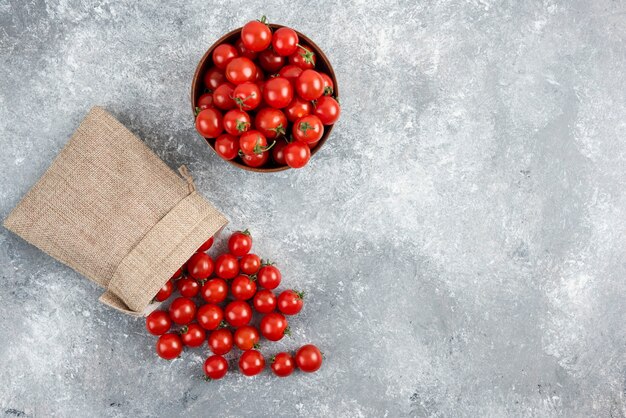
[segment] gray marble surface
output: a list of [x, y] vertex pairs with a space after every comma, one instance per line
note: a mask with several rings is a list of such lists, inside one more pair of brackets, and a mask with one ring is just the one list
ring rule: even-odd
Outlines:
[[[201, 192], [231, 219], [229, 230], [249, 227], [255, 235], [255, 251], [277, 261], [284, 274], [284, 286], [306, 290], [308, 297], [303, 314], [292, 321], [293, 339], [263, 348], [266, 355], [313, 341], [327, 354], [322, 371], [281, 380], [267, 373], [250, 380], [235, 372], [218, 383], [200, 379], [205, 350], [187, 353], [173, 363], [158, 359], [142, 320], [129, 318], [98, 304], [99, 288], [2, 228], [0, 232], [0, 377], [0, 414], [10, 417], [45, 416], [287, 416], [379, 417], [432, 416], [513, 416], [624, 417], [626, 413], [626, 4], [622, 1], [391, 1], [311, 2], [278, 0], [242, 2], [173, 1], [165, 2], [50, 0], [0, 0], [0, 214], [3, 218], [38, 179], [91, 106], [100, 103], [142, 138], [172, 167], [187, 163]], [[220, 161], [195, 133], [188, 103], [191, 77], [202, 54], [221, 34], [262, 15], [306, 33], [326, 51], [336, 69], [342, 93], [343, 116], [327, 144], [305, 169], [266, 175], [245, 172]]]

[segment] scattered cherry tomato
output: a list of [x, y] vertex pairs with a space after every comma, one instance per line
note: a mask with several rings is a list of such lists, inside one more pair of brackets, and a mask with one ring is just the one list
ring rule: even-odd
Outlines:
[[266, 137], [257, 130], [251, 130], [244, 133], [240, 136], [239, 143], [240, 148], [243, 154], [246, 155], [261, 154], [269, 149]]
[[236, 104], [232, 97], [235, 86], [232, 84], [227, 82], [220, 85], [213, 93], [213, 102], [214, 106], [222, 110], [227, 110], [235, 108]]
[[320, 120], [324, 125], [331, 125], [335, 123], [338, 119], [340, 115], [340, 106], [338, 102], [333, 98], [329, 96], [322, 96], [316, 101], [314, 113]]
[[225, 309], [225, 316], [226, 320], [231, 326], [236, 328], [245, 325], [249, 323], [252, 317], [252, 310], [247, 302], [241, 301], [233, 301], [228, 304]]
[[307, 144], [300, 141], [294, 141], [286, 146], [284, 150], [285, 161], [288, 166], [292, 168], [300, 168], [306, 165], [310, 159], [310, 148]]
[[280, 352], [273, 357], [271, 361], [271, 368], [273, 372], [276, 376], [282, 377], [286, 377], [292, 374], [295, 368], [295, 362], [293, 357], [289, 354], [285, 352]]
[[236, 86], [233, 92], [233, 99], [240, 110], [244, 110], [249, 111], [257, 108], [261, 102], [262, 98], [261, 92], [259, 86], [254, 82], [246, 82]]
[[241, 356], [239, 362], [239, 367], [241, 372], [246, 376], [253, 376], [258, 374], [264, 369], [265, 365], [265, 360], [259, 351], [252, 349], [244, 352]]
[[324, 92], [324, 80], [320, 74], [316, 71], [311, 69], [307, 69], [300, 74], [296, 80], [295, 85], [295, 89], [299, 96], [306, 100], [315, 100], [321, 97]]
[[269, 106], [280, 109], [285, 107], [290, 103], [293, 98], [293, 88], [290, 82], [286, 78], [278, 76], [278, 77], [271, 78], [265, 82], [263, 93], [263, 97], [265, 101]]
[[315, 67], [316, 59], [315, 53], [308, 47], [303, 46], [299, 46], [299, 48], [296, 52], [289, 56], [289, 63], [298, 66], [304, 70], [311, 69]]
[[237, 231], [232, 234], [229, 239], [228, 243], [228, 247], [231, 254], [238, 257], [245, 256], [243, 255], [248, 254], [252, 246], [252, 238], [249, 231], [247, 229], [243, 231]]
[[214, 242], [214, 237], [212, 236], [206, 241], [198, 248], [197, 252], [204, 252], [210, 249]]
[[239, 349], [244, 350], [249, 350], [255, 348], [259, 348], [260, 335], [258, 331], [255, 327], [248, 325], [244, 325], [239, 327], [235, 330], [234, 336], [234, 340], [235, 344]]
[[320, 351], [317, 347], [311, 344], [309, 344], [301, 347], [297, 352], [295, 356], [295, 360], [297, 365], [299, 369], [305, 372], [315, 372], [321, 367], [323, 359], [322, 353]]
[[268, 289], [273, 289], [277, 287], [280, 283], [282, 277], [280, 271], [275, 266], [271, 265], [265, 265], [258, 271], [257, 277], [258, 285], [263, 288]]
[[213, 51], [212, 56], [214, 65], [218, 68], [223, 70], [232, 59], [238, 57], [239, 53], [235, 47], [229, 44], [219, 44]]
[[269, 159], [269, 151], [266, 151], [259, 154], [246, 155], [244, 154], [242, 158], [245, 164], [251, 167], [260, 167], [266, 164]]
[[240, 37], [235, 43], [234, 47], [238, 50], [239, 55], [247, 58], [251, 60], [255, 60], [257, 57], [258, 53], [253, 51], [248, 50], [243, 43], [242, 39]]
[[159, 291], [155, 297], [155, 301], [162, 302], [168, 299], [171, 295], [174, 289], [174, 285], [172, 281], [173, 280], [168, 280]]
[[215, 266], [215, 274], [219, 277], [225, 279], [231, 279], [235, 277], [239, 272], [239, 266], [238, 261], [236, 257], [230, 254], [222, 254], [216, 259]]
[[219, 278], [215, 278], [209, 280], [202, 286], [201, 293], [202, 298], [209, 304], [215, 304], [223, 302], [226, 298], [228, 293], [228, 285], [223, 279]]
[[155, 335], [162, 335], [166, 333], [171, 328], [172, 322], [167, 312], [160, 310], [155, 310], [147, 316], [146, 321], [146, 328], [150, 334]]
[[208, 339], [208, 343], [209, 347], [214, 354], [218, 355], [222, 355], [230, 352], [233, 346], [233, 336], [230, 330], [225, 328], [221, 328], [211, 332]]
[[264, 15], [260, 21], [250, 21], [243, 26], [241, 33], [241, 39], [246, 49], [254, 52], [258, 52], [268, 48], [272, 41], [272, 33], [270, 29], [267, 25], [265, 16]]
[[181, 353], [183, 348], [183, 344], [181, 338], [176, 334], [172, 333], [168, 333], [160, 336], [157, 342], [156, 347], [157, 354], [161, 357], [167, 360], [171, 360], [178, 357]]
[[249, 275], [253, 275], [257, 273], [261, 266], [261, 260], [258, 255], [249, 253], [242, 256], [239, 262], [240, 268], [241, 273]]
[[284, 66], [285, 62], [285, 58], [277, 53], [270, 49], [267, 49], [260, 52], [258, 56], [258, 62], [262, 69], [272, 74], [276, 73]]
[[201, 110], [208, 108], [213, 107], [213, 95], [210, 93], [205, 93], [199, 97], [197, 104], [197, 107]]
[[215, 142], [215, 149], [218, 154], [221, 157], [226, 160], [231, 160], [237, 157], [239, 148], [239, 138], [236, 136], [228, 134], [223, 134], [218, 136]]
[[236, 300], [247, 300], [251, 298], [255, 295], [257, 287], [255, 281], [251, 278], [247, 276], [243, 275], [239, 275], [232, 280], [231, 287], [231, 292], [233, 296]]
[[212, 355], [205, 360], [204, 367], [204, 371], [208, 379], [217, 380], [223, 378], [226, 374], [228, 370], [228, 363], [226, 359], [220, 355]]
[[200, 307], [197, 312], [196, 318], [198, 322], [203, 329], [209, 330], [213, 330], [217, 328], [221, 323], [224, 317], [224, 313], [222, 309], [217, 305], [213, 304], [205, 304]]
[[217, 110], [213, 108], [207, 108], [198, 113], [195, 124], [197, 130], [199, 134], [206, 138], [215, 138], [221, 134], [223, 130], [222, 119], [222, 114]]
[[284, 290], [278, 297], [277, 304], [278, 308], [283, 314], [288, 315], [294, 315], [300, 312], [303, 306], [304, 292], [301, 292], [293, 290]]
[[287, 320], [284, 315], [276, 312], [271, 313], [267, 314], [261, 319], [260, 327], [260, 331], [262, 335], [266, 338], [271, 341], [278, 341], [283, 338], [284, 335], [289, 333]]
[[281, 110], [272, 108], [263, 108], [258, 111], [254, 121], [256, 129], [262, 133], [267, 139], [274, 139], [280, 135], [285, 135], [287, 127], [287, 119], [285, 115]]
[[278, 139], [275, 145], [272, 149], [272, 157], [274, 161], [275, 161], [277, 165], [282, 166], [286, 165], [284, 150], [288, 144], [285, 140], [281, 139]]
[[266, 314], [274, 311], [277, 304], [277, 300], [275, 294], [271, 290], [265, 289], [260, 289], [254, 296], [253, 301], [253, 305], [256, 311], [260, 313]]
[[177, 288], [180, 294], [185, 297], [191, 298], [196, 296], [200, 290], [200, 286], [196, 280], [192, 278], [183, 278], [177, 281]]
[[294, 122], [298, 119], [308, 115], [313, 112], [313, 107], [311, 102], [305, 100], [297, 96], [287, 105], [287, 107], [283, 110], [289, 122]]
[[190, 299], [185, 297], [177, 297], [171, 304], [169, 308], [169, 315], [173, 322], [180, 325], [185, 325], [190, 323], [194, 319], [196, 312], [196, 306], [194, 302]]
[[210, 90], [210, 94], [214, 90], [220, 85], [227, 81], [225, 76], [222, 70], [221, 70], [216, 67], [212, 67], [206, 72], [204, 77], [204, 81], [206, 88]]
[[307, 115], [297, 120], [293, 125], [292, 133], [295, 140], [309, 143], [313, 143], [319, 141], [323, 135], [324, 131], [324, 127], [322, 122], [318, 116], [312, 115]]
[[238, 57], [231, 60], [226, 67], [225, 73], [227, 80], [236, 85], [247, 82], [251, 82], [255, 81], [257, 73], [256, 66], [250, 59], [243, 57]]
[[190, 323], [182, 328], [180, 332], [181, 334], [181, 339], [184, 345], [191, 347], [198, 347], [202, 345], [205, 340], [206, 336], [206, 332], [201, 326], [196, 323]]
[[207, 254], [203, 252], [199, 252], [194, 254], [187, 262], [187, 270], [190, 276], [195, 279], [205, 279], [209, 277], [212, 273], [214, 269], [214, 263], [212, 258]]
[[275, 31], [272, 37], [272, 45], [273, 49], [278, 55], [283, 56], [287, 56], [291, 55], [297, 51], [299, 39], [297, 34], [292, 28], [282, 27]]
[[224, 129], [227, 133], [231, 135], [238, 136], [245, 132], [249, 129], [251, 125], [251, 121], [250, 117], [247, 112], [237, 109], [230, 110], [224, 115], [223, 120]]

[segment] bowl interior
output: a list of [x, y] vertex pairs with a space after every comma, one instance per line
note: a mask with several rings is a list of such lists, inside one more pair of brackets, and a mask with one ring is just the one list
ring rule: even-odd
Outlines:
[[[209, 48], [202, 58], [197, 67], [192, 81], [191, 102], [192, 112], [194, 112], [198, 98], [207, 90], [204, 84], [203, 77], [206, 71], [213, 66], [212, 55], [213, 50], [219, 45], [223, 43], [227, 43], [234, 44], [240, 36], [241, 28], [238, 28], [224, 35]], [[339, 93], [338, 86], [334, 71], [328, 59], [318, 46], [306, 36], [296, 31], [298, 35], [300, 44], [310, 47], [316, 56], [316, 62], [315, 69], [328, 74], [331, 78], [333, 82], [335, 96], [338, 97]], [[268, 165], [258, 168], [250, 167], [244, 164], [237, 159], [228, 161], [229, 163], [245, 170], [259, 172], [272, 172], [285, 170], [290, 168], [287, 166], [277, 166], [270, 157]], [[324, 133], [322, 137], [311, 151], [312, 157], [323, 145], [332, 131], [333, 125], [324, 126]], [[205, 138], [209, 146], [214, 150], [215, 139]], [[269, 24], [270, 28], [274, 31], [283, 25]]]

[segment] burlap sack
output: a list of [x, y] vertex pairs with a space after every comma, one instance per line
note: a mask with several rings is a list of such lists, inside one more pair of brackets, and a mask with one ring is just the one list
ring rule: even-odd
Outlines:
[[138, 315], [142, 314], [158, 291], [181, 265], [189, 258], [200, 245], [224, 226], [228, 222], [213, 206], [196, 192], [191, 179], [183, 166], [180, 170], [185, 179], [176, 174], [139, 139], [102, 108], [95, 107], [89, 112], [67, 144], [43, 176], [5, 220], [4, 225], [30, 243], [107, 289], [100, 298], [102, 302], [126, 313]]

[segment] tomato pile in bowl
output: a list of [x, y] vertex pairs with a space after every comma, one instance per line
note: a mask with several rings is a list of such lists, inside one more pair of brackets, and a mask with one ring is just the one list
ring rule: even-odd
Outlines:
[[260, 21], [253, 21], [225, 35], [209, 48], [198, 65], [193, 79], [191, 97], [197, 131], [218, 155], [232, 164], [251, 171], [269, 172], [303, 167], [325, 142], [340, 114], [337, 82], [332, 68], [326, 56], [309, 38], [290, 28], [274, 24], [267, 24], [264, 16]]

